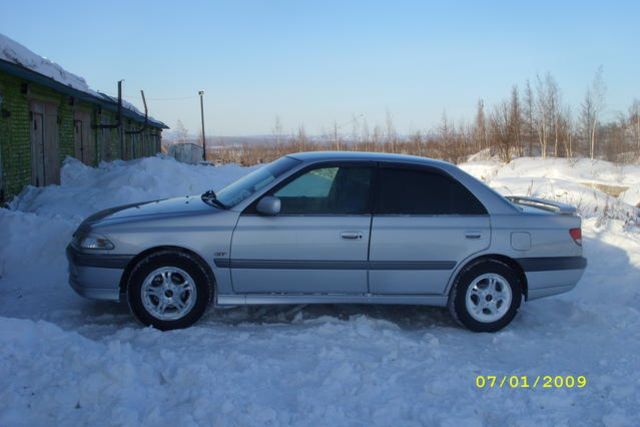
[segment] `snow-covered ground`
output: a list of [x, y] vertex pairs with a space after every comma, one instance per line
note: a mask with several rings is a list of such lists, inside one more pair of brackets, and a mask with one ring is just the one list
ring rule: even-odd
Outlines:
[[[124, 305], [83, 300], [68, 287], [64, 249], [78, 223], [91, 212], [118, 204], [217, 189], [248, 171], [238, 166], [189, 166], [158, 157], [125, 162], [119, 161], [91, 169], [71, 159], [64, 164], [61, 185], [25, 191], [0, 213], [0, 426], [104, 425], [157, 426], [223, 425], [240, 426], [287, 425], [385, 425], [500, 426], [577, 425], [640, 426], [640, 308], [640, 232], [635, 224], [638, 210], [588, 185], [592, 183], [633, 187], [640, 183], [640, 167], [618, 167], [605, 162], [519, 159], [506, 166], [491, 160], [469, 162], [462, 167], [505, 194], [530, 194], [578, 203], [583, 216], [584, 244], [589, 265], [581, 284], [570, 293], [525, 304], [511, 326], [495, 334], [475, 334], [456, 327], [444, 309], [421, 307], [330, 306], [239, 308], [211, 312], [192, 329], [164, 333], [137, 325]], [[586, 375], [589, 384], [584, 389], [476, 389], [474, 376], [491, 374], [544, 375]]]

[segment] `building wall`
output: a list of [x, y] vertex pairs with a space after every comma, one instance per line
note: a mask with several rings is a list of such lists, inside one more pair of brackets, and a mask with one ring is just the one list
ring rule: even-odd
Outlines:
[[[5, 198], [18, 193], [24, 185], [31, 182], [31, 152], [29, 127], [30, 121], [28, 104], [24, 95], [20, 93], [20, 80], [0, 74], [0, 96], [4, 97], [1, 108], [3, 112], [0, 116], [0, 146], [2, 161], [2, 174], [3, 190]], [[11, 114], [6, 118], [5, 113]]]
[[69, 97], [59, 97], [58, 112], [59, 153], [59, 161], [62, 162], [66, 156], [75, 156], [75, 144], [74, 127], [74, 107], [71, 103]]
[[[75, 155], [75, 133], [74, 110], [79, 109], [91, 111], [92, 126], [98, 123], [109, 124], [116, 122], [116, 113], [102, 109], [98, 106], [74, 101], [66, 95], [58, 93], [48, 88], [29, 83], [27, 94], [21, 92], [22, 80], [0, 72], [0, 95], [3, 100], [0, 108], [4, 113], [0, 113], [0, 161], [2, 178], [0, 182], [0, 201], [7, 200], [20, 192], [24, 186], [31, 184], [32, 170], [30, 128], [31, 124], [30, 104], [32, 100], [54, 103], [57, 107], [58, 116], [57, 125], [59, 156], [59, 162], [62, 163], [65, 157]], [[97, 129], [92, 127], [92, 140], [95, 145], [93, 160], [88, 163], [95, 166], [101, 161], [109, 161], [122, 158], [128, 159], [132, 157], [139, 157], [153, 155], [158, 152], [161, 129], [147, 127], [143, 134], [125, 136], [125, 154], [121, 152], [119, 133], [118, 129]], [[125, 118], [125, 130], [138, 129], [141, 124]], [[135, 147], [132, 151], [131, 144]]]

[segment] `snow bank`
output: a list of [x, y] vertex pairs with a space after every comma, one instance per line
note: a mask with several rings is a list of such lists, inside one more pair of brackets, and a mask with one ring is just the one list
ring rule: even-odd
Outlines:
[[523, 157], [514, 160], [500, 170], [499, 176], [510, 176], [516, 173], [520, 176], [538, 177], [567, 180], [586, 183], [598, 183], [614, 185], [628, 185], [640, 183], [640, 166], [617, 164], [601, 160], [555, 158], [541, 159], [537, 158]]
[[636, 184], [631, 186], [619, 196], [620, 200], [624, 201], [626, 203], [640, 208], [640, 184]]
[[[584, 159], [577, 160], [552, 158], [548, 159], [530, 158], [518, 158], [506, 165], [496, 160], [484, 160], [472, 161], [459, 165], [462, 169], [480, 179], [504, 195], [520, 195], [537, 197], [560, 201], [576, 206], [583, 218], [597, 217], [603, 219], [611, 218], [631, 222], [637, 222], [639, 212], [634, 203], [636, 188], [640, 188], [640, 165], [619, 165], [604, 161]], [[629, 188], [618, 198], [604, 191], [617, 192]]]
[[209, 189], [219, 189], [247, 173], [249, 169], [234, 165], [226, 165], [215, 167], [204, 165], [188, 165], [177, 161], [171, 157], [160, 155], [127, 161], [102, 162], [98, 168], [92, 168], [71, 157], [65, 159], [61, 172], [61, 185], [54, 185], [46, 187], [28, 187], [9, 204], [11, 209], [43, 215], [61, 215], [78, 221], [96, 211], [117, 205], [185, 195], [199, 194]]
[[[511, 326], [496, 334], [474, 334], [458, 328], [443, 309], [423, 307], [329, 306], [244, 307], [210, 312], [192, 329], [164, 333], [137, 325], [125, 305], [88, 301], [76, 296], [67, 284], [64, 248], [78, 222], [95, 210], [122, 203], [194, 193], [220, 187], [249, 170], [235, 165], [220, 167], [184, 165], [164, 157], [106, 163], [91, 169], [72, 159], [64, 163], [61, 186], [27, 189], [11, 204], [11, 210], [0, 209], [0, 345], [0, 426], [92, 425], [218, 425], [227, 426], [302, 425], [384, 425], [485, 426], [583, 425], [640, 426], [637, 402], [640, 395], [640, 311], [636, 302], [640, 299], [640, 231], [615, 219], [602, 223], [595, 215], [584, 220], [584, 245], [589, 264], [583, 280], [572, 293], [525, 304]], [[583, 390], [509, 389], [477, 390], [474, 385], [475, 375], [586, 375], [589, 384]], [[517, 183], [518, 171], [485, 160], [462, 167], [495, 183], [524, 188], [534, 176], [536, 185], [558, 179], [568, 191], [583, 191], [568, 176], [547, 178], [539, 171], [552, 168], [539, 159]]]

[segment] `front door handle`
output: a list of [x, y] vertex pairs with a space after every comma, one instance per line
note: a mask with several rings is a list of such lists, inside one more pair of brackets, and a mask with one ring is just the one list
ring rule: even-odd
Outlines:
[[354, 240], [363, 238], [363, 234], [361, 232], [353, 231], [346, 231], [341, 233], [341, 237], [344, 239]]
[[465, 233], [465, 237], [468, 239], [479, 239], [482, 237], [482, 233], [480, 232], [473, 231], [469, 231]]

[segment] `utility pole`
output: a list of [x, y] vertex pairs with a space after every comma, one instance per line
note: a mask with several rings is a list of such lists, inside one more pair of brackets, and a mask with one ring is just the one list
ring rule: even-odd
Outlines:
[[198, 92], [200, 97], [201, 117], [202, 135], [203, 157], [203, 161], [207, 162], [206, 161], [206, 148], [205, 127], [204, 119], [203, 104], [203, 99], [204, 91], [201, 90]]
[[117, 120], [118, 126], [118, 134], [120, 142], [120, 156], [122, 160], [125, 160], [125, 140], [124, 125], [124, 121], [122, 118], [122, 85], [123, 79], [118, 82], [118, 108], [117, 112], [118, 116]]

